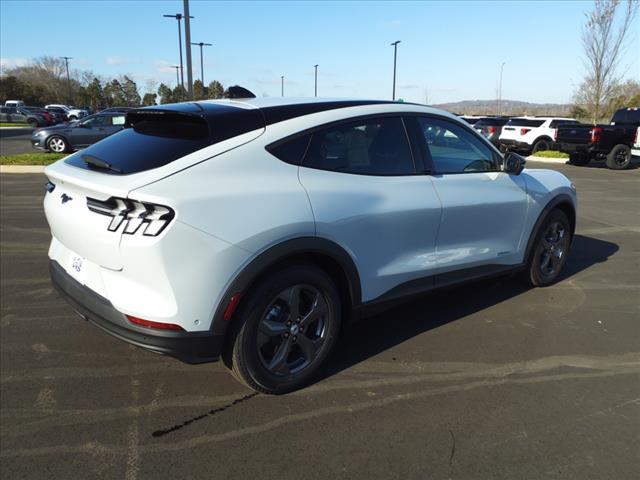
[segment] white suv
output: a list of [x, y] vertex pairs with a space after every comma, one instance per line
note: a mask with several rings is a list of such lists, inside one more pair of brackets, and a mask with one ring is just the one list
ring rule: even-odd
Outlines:
[[513, 152], [503, 156], [468, 125], [449, 113], [418, 105], [380, 101], [248, 99], [166, 105], [129, 111], [123, 130], [48, 167], [44, 209], [53, 236], [49, 252], [52, 282], [79, 314], [121, 340], [193, 363], [223, 358], [241, 380], [257, 391], [272, 393], [288, 392], [308, 382], [332, 349], [343, 321], [368, 314], [383, 304], [464, 281], [517, 271], [532, 285], [543, 286], [555, 282], [566, 259], [575, 227], [576, 192], [561, 173], [547, 170], [523, 170], [524, 160]]
[[574, 124], [579, 124], [577, 120], [571, 118], [553, 117], [520, 117], [516, 118], [511, 118], [502, 129], [499, 139], [499, 142], [503, 150], [510, 150], [534, 153], [538, 151], [550, 150], [554, 141], [555, 130], [559, 125]]

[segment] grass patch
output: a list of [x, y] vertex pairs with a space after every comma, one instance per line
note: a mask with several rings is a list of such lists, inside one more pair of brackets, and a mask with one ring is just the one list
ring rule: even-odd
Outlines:
[[550, 158], [569, 159], [569, 154], [563, 152], [551, 150], [547, 150], [545, 151], [539, 151], [533, 154], [533, 156], [541, 157], [546, 158]]
[[66, 154], [39, 152], [35, 152], [33, 153], [28, 153], [12, 155], [0, 155], [0, 165], [48, 165], [68, 155]]
[[29, 127], [29, 124], [25, 123], [7, 122], [0, 122], [0, 128], [5, 127]]

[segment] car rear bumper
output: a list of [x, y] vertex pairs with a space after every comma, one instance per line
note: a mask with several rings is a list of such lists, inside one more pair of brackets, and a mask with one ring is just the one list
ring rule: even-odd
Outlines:
[[507, 148], [505, 149], [514, 150], [527, 151], [531, 150], [532, 146], [525, 142], [509, 139], [500, 139], [499, 142], [501, 146]]
[[70, 276], [59, 263], [54, 260], [50, 260], [49, 264], [52, 283], [55, 288], [80, 316], [89, 321], [111, 335], [129, 343], [157, 353], [169, 355], [184, 362], [193, 364], [214, 361], [218, 359], [221, 352], [224, 335], [214, 335], [210, 332], [180, 332], [168, 330], [156, 330], [130, 325], [124, 314], [115, 309], [111, 303], [106, 299], [80, 283]]
[[582, 152], [586, 153], [592, 151], [592, 145], [588, 144], [575, 144], [560, 142], [555, 142], [552, 147], [556, 150], [567, 153]]

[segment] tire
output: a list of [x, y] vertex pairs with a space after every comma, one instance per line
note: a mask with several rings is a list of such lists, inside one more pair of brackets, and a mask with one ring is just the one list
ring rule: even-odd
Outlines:
[[565, 263], [571, 242], [571, 228], [567, 216], [560, 210], [554, 209], [546, 216], [536, 234], [531, 253], [523, 273], [523, 279], [529, 286], [543, 287], [554, 284]]
[[[301, 388], [313, 378], [334, 346], [340, 327], [341, 313], [340, 296], [333, 281], [325, 272], [310, 264], [296, 264], [274, 272], [258, 283], [240, 304], [234, 324], [235, 328], [224, 355], [225, 362], [236, 378], [255, 391], [268, 394], [282, 394]], [[291, 312], [297, 304], [299, 313], [293, 322]]]
[[68, 143], [64, 138], [60, 136], [55, 135], [47, 139], [46, 145], [48, 150], [55, 153], [63, 153], [67, 152], [69, 148]]
[[623, 144], [619, 144], [614, 147], [609, 153], [606, 158], [606, 166], [610, 169], [618, 170], [622, 170], [628, 168], [631, 162], [631, 150], [629, 146]]
[[72, 122], [73, 121], [77, 120], [77, 117], [74, 115], [72, 115], [68, 117], [68, 121]]
[[570, 156], [569, 163], [573, 165], [580, 166], [584, 166], [588, 164], [591, 160], [590, 156], [584, 153], [570, 153]]
[[532, 154], [534, 154], [539, 151], [543, 151], [550, 150], [551, 148], [551, 141], [547, 139], [543, 138], [538, 140], [533, 144], [532, 150]]
[[30, 119], [29, 121], [28, 119], [28, 123], [31, 128], [37, 128], [38, 126], [38, 121], [34, 119]]

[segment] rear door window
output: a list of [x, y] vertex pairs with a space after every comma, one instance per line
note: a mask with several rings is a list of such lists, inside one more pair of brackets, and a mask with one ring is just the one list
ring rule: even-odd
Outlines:
[[379, 117], [348, 122], [322, 129], [314, 132], [303, 162], [303, 166], [313, 168], [350, 173], [369, 175], [400, 175], [415, 174], [415, 169], [412, 154], [404, 124], [401, 117]]

